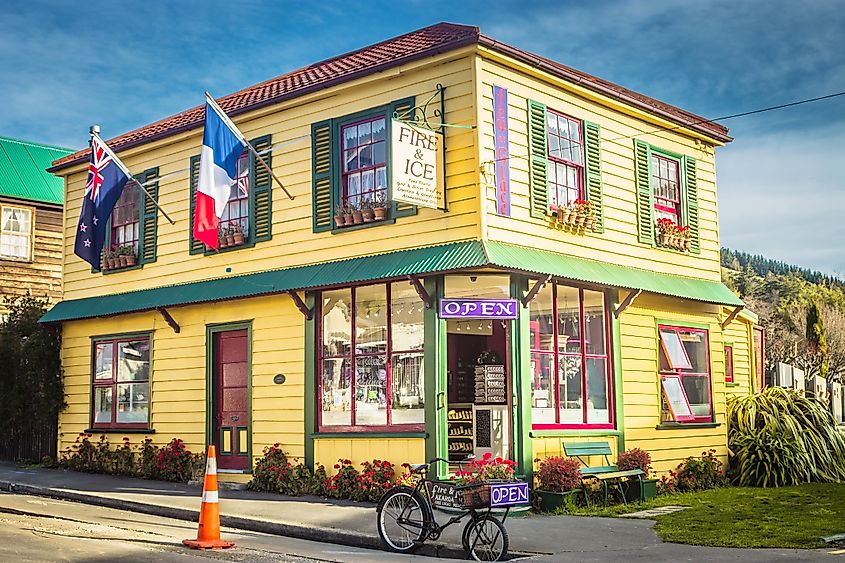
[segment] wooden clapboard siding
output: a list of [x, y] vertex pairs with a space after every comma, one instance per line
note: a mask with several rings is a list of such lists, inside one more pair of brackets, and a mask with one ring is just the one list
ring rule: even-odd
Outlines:
[[425, 442], [423, 438], [378, 438], [354, 437], [352, 438], [317, 438], [314, 442], [314, 460], [315, 466], [322, 464], [330, 474], [337, 472], [332, 468], [340, 459], [349, 460], [359, 469], [362, 462], [375, 459], [386, 460], [396, 465], [397, 475], [402, 473], [401, 463], [425, 463]]
[[62, 281], [61, 277], [62, 257], [62, 207], [0, 197], [0, 204], [26, 208], [32, 211], [34, 219], [32, 261], [22, 261], [0, 258], [0, 313], [5, 310], [3, 303], [6, 298], [29, 295], [55, 303], [62, 298]]
[[[69, 172], [64, 254], [66, 299], [71, 299], [220, 277], [229, 266], [233, 275], [455, 241], [478, 238], [478, 178], [474, 130], [450, 128], [447, 135], [447, 191], [449, 213], [422, 208], [417, 215], [399, 219], [396, 223], [334, 234], [312, 232], [311, 163], [311, 123], [373, 108], [413, 95], [421, 104], [433, 93], [438, 82], [446, 86], [446, 119], [451, 123], [474, 125], [475, 117], [472, 59], [466, 49], [408, 64], [385, 75], [377, 74], [240, 116], [234, 119], [248, 139], [271, 133], [273, 144], [306, 136], [273, 154], [272, 169], [296, 198], [291, 202], [277, 186], [273, 187], [272, 204], [273, 240], [258, 243], [255, 247], [206, 256], [188, 254], [189, 213], [189, 178], [186, 173], [159, 181], [160, 204], [176, 222], [174, 226], [159, 217], [157, 261], [140, 269], [106, 275], [92, 274], [88, 265], [73, 255], [73, 240], [85, 182], [85, 172], [80, 165]], [[202, 128], [122, 152], [121, 158], [133, 172], [157, 166], [162, 177], [187, 167], [191, 157], [200, 152]]]
[[[174, 308], [170, 310], [182, 330], [175, 334], [158, 313], [140, 313], [102, 319], [78, 321], [65, 324], [62, 352], [67, 408], [60, 415], [60, 450], [72, 444], [78, 434], [89, 427], [90, 405], [91, 336], [152, 331], [151, 400], [151, 427], [156, 431], [151, 436], [156, 444], [164, 444], [174, 437], [183, 438], [191, 451], [202, 451], [206, 443], [206, 326], [210, 324], [252, 321], [252, 455], [259, 456], [264, 447], [278, 442], [293, 456], [304, 456], [304, 318], [288, 296], [278, 295], [216, 304], [212, 307], [202, 305]], [[279, 386], [272, 379], [279, 373], [286, 375], [286, 382]], [[119, 431], [110, 435], [112, 443], [123, 438]], [[140, 435], [133, 442], [141, 441]]]
[[[701, 455], [704, 450], [715, 449], [719, 458], [725, 461], [727, 456], [725, 413], [725, 399], [723, 337], [720, 322], [724, 317], [719, 306], [642, 294], [619, 318], [625, 441], [626, 449], [638, 447], [650, 453], [655, 471], [664, 472], [675, 468], [685, 457]], [[703, 324], [708, 326], [713, 401], [717, 428], [694, 427], [656, 430], [660, 420], [660, 388], [658, 378], [658, 353], [657, 326], [659, 322], [671, 322], [682, 326], [686, 323]]]
[[[563, 88], [561, 83], [550, 78], [544, 81], [482, 57], [479, 61], [478, 95], [480, 160], [482, 164], [481, 188], [484, 218], [483, 237], [633, 267], [712, 280], [720, 280], [719, 248], [713, 148], [674, 132], [643, 134], [659, 128], [653, 123], [638, 119]], [[574, 234], [552, 227], [550, 221], [530, 216], [527, 106], [529, 98], [575, 118], [596, 123], [601, 127], [601, 169], [603, 188], [604, 233]], [[692, 254], [653, 248], [638, 242], [634, 170], [634, 136], [661, 148], [696, 158], [701, 240], [701, 254]], [[495, 172], [491, 162], [495, 157], [492, 89], [495, 84], [507, 88], [510, 150], [511, 217], [503, 217], [495, 214]]]

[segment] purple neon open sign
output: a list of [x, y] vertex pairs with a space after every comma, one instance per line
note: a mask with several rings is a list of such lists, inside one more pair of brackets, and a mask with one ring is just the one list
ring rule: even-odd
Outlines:
[[498, 320], [517, 319], [519, 315], [518, 301], [514, 299], [463, 299], [445, 298], [440, 300], [439, 315], [441, 319], [494, 319]]

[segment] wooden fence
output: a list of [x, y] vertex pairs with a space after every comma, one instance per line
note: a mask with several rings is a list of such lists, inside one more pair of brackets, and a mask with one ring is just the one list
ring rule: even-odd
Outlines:
[[29, 428], [15, 429], [8, 429], [0, 437], [0, 460], [18, 461], [23, 460], [38, 462], [45, 456], [56, 457], [57, 453], [57, 421], [51, 424], [45, 424]]

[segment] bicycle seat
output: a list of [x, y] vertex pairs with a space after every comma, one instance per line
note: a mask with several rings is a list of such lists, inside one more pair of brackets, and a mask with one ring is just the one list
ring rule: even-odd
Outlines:
[[429, 468], [430, 464], [428, 463], [424, 463], [420, 464], [409, 464], [409, 470], [414, 473], [417, 473], [421, 471], [426, 470]]

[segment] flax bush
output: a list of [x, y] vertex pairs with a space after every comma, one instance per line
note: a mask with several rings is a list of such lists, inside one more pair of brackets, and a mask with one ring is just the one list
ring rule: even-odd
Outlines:
[[838, 431], [835, 420], [824, 404], [814, 399], [803, 397], [794, 390], [773, 387], [751, 396], [728, 398], [728, 435], [730, 469], [736, 483], [742, 486], [775, 487], [812, 482], [840, 482], [845, 480], [845, 436]]

